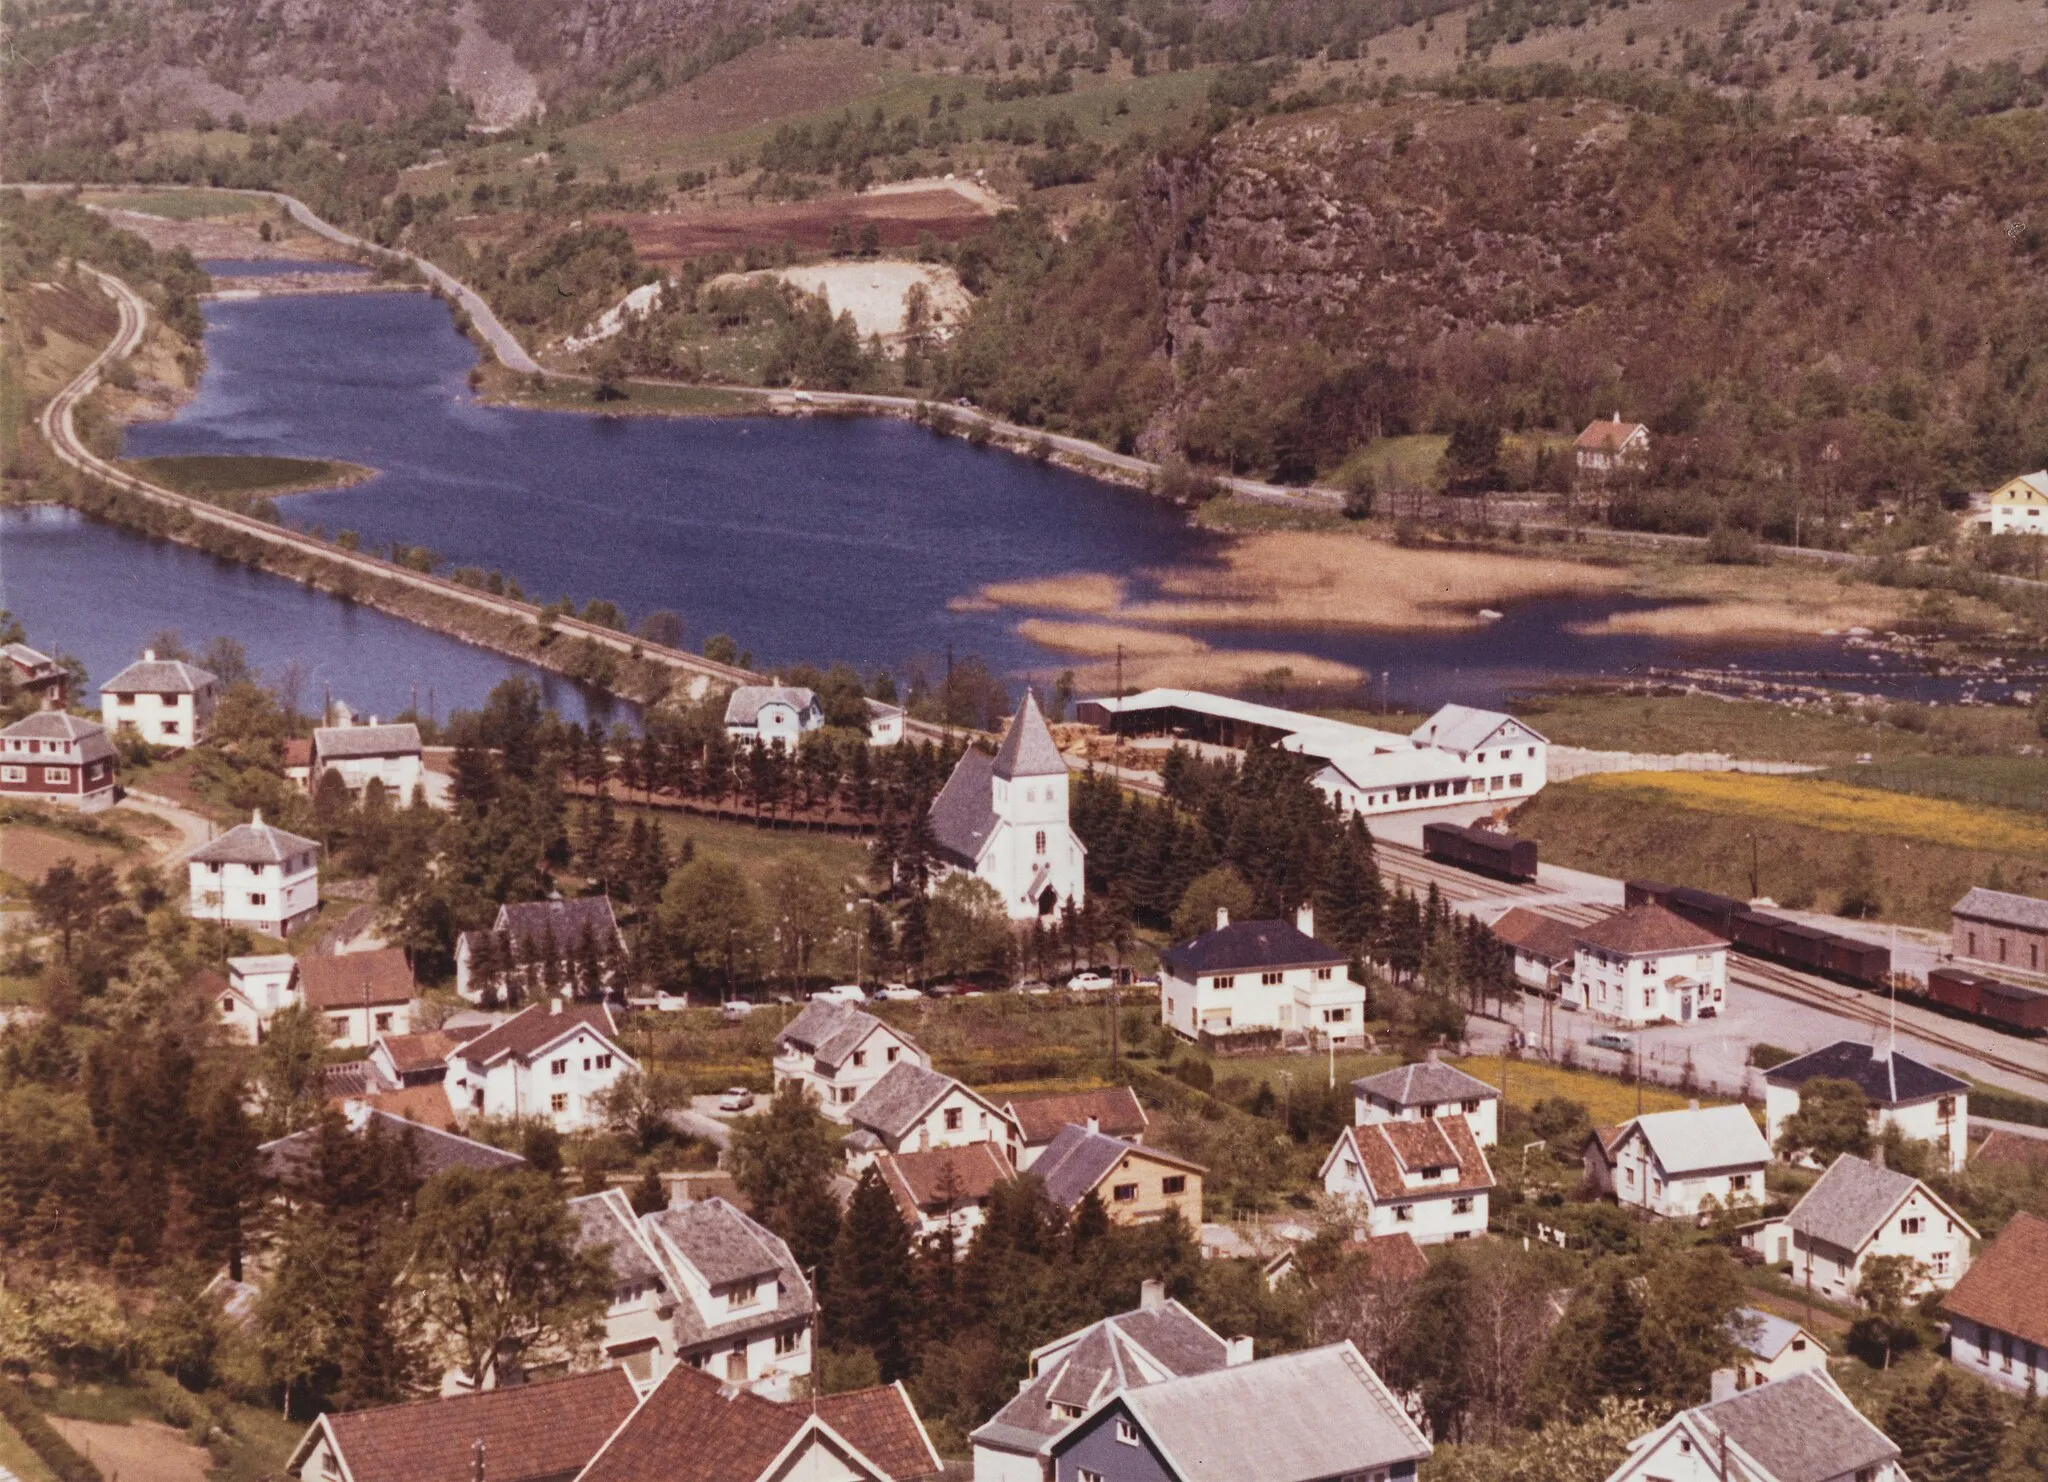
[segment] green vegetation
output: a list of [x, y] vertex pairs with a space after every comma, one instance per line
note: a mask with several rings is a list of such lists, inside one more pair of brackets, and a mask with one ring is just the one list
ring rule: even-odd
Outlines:
[[177, 492], [248, 512], [260, 500], [276, 495], [347, 486], [374, 477], [375, 470], [345, 461], [255, 455], [176, 455], [122, 460], [126, 466], [143, 478]]
[[94, 204], [113, 209], [132, 211], [181, 221], [236, 218], [272, 209], [271, 203], [261, 197], [218, 191], [184, 190], [166, 190], [95, 195]]
[[2007, 808], [2048, 812], [2048, 756], [1946, 756], [1897, 759], [1878, 765], [1843, 768], [1827, 775], [1845, 782], [1909, 794]]

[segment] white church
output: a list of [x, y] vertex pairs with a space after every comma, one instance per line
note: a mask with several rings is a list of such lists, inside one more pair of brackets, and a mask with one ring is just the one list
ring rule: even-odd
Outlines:
[[1034, 696], [1028, 691], [995, 756], [970, 746], [930, 807], [929, 822], [944, 866], [977, 874], [997, 891], [1013, 921], [1054, 915], [1063, 903], [1083, 901], [1085, 848], [1069, 824], [1069, 774]]

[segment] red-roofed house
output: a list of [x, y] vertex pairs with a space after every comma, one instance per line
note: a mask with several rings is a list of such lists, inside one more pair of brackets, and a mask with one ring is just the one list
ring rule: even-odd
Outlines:
[[560, 1132], [583, 1130], [603, 1121], [597, 1099], [628, 1071], [638, 1071], [638, 1063], [619, 1043], [617, 1026], [609, 1008], [603, 1005], [567, 1005], [558, 999], [531, 1007], [449, 1053], [445, 1088], [449, 1105], [459, 1113], [549, 1121]]
[[1595, 482], [1643, 469], [1647, 465], [1651, 438], [1647, 427], [1639, 423], [1623, 422], [1617, 410], [1610, 420], [1590, 422], [1575, 441], [1576, 466], [1580, 480]]
[[1658, 905], [1644, 903], [1576, 930], [1574, 966], [1566, 998], [1605, 1018], [1633, 1026], [1662, 1022], [1686, 1023], [1718, 1015], [1725, 1001], [1727, 941]]
[[369, 1047], [381, 1035], [409, 1035], [416, 989], [409, 962], [401, 949], [389, 948], [338, 955], [315, 954], [299, 958], [295, 971], [301, 1001], [324, 1019], [333, 1044]]
[[940, 1147], [924, 1151], [876, 1154], [875, 1163], [907, 1226], [919, 1238], [930, 1238], [951, 1227], [962, 1250], [983, 1222], [985, 1202], [996, 1187], [1015, 1178], [1015, 1172], [997, 1144], [985, 1141], [962, 1146]]
[[1419, 1244], [1447, 1243], [1483, 1234], [1487, 1230], [1489, 1195], [1495, 1183], [1485, 1154], [1462, 1115], [1427, 1120], [1378, 1122], [1345, 1129], [1318, 1172], [1328, 1194], [1354, 1204], [1357, 1228], [1368, 1235], [1407, 1233]]
[[1140, 1145], [1150, 1122], [1134, 1092], [1127, 1085], [1076, 1092], [1067, 1092], [1011, 1097], [1003, 1108], [1016, 1124], [1022, 1138], [1018, 1167], [1027, 1170], [1066, 1125], [1077, 1125]]
[[2019, 1212], [1979, 1255], [1941, 1304], [1952, 1319], [1951, 1354], [1955, 1363], [1993, 1382], [2018, 1391], [2038, 1394], [2048, 1389], [2048, 1279], [2048, 1218]]

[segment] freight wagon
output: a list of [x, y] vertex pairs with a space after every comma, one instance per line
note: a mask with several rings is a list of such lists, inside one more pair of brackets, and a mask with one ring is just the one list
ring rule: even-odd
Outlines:
[[1934, 1003], [1971, 1018], [2019, 1033], [2039, 1033], [2048, 1029], [2048, 994], [1956, 967], [1938, 967], [1929, 972], [1925, 996]]
[[1692, 887], [1677, 887], [1654, 881], [1632, 880], [1625, 883], [1625, 903], [1631, 907], [1652, 903], [1660, 904], [1677, 915], [1728, 940], [1738, 950], [1866, 988], [1881, 990], [1888, 986], [1891, 967], [1889, 948], [1838, 935], [1782, 916], [1752, 909], [1744, 902]]
[[1423, 849], [1427, 857], [1474, 871], [1517, 882], [1534, 881], [1538, 871], [1538, 847], [1535, 841], [1490, 830], [1443, 823], [1428, 823], [1423, 828]]

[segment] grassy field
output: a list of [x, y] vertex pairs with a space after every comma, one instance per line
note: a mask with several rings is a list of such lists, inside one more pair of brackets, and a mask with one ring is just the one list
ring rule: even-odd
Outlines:
[[764, 828], [664, 810], [621, 810], [629, 824], [632, 813], [644, 812], [662, 826], [672, 853], [680, 849], [685, 838], [691, 841], [698, 854], [720, 856], [734, 861], [755, 885], [760, 886], [776, 863], [794, 857], [809, 858], [831, 879], [853, 885], [865, 871], [869, 857], [866, 841], [847, 835]]
[[375, 469], [344, 461], [251, 455], [176, 455], [123, 460], [123, 465], [140, 476], [176, 492], [203, 499], [235, 499], [343, 487], [374, 477]]
[[631, 382], [624, 400], [598, 402], [595, 384], [549, 378], [537, 389], [525, 378], [513, 375], [492, 362], [478, 390], [489, 403], [539, 410], [596, 410], [611, 415], [734, 416], [762, 413], [763, 401], [756, 396], [709, 387]]
[[113, 209], [129, 210], [181, 221], [228, 218], [249, 215], [269, 209], [269, 203], [263, 198], [231, 192], [167, 189], [94, 196], [93, 204]]
[[1909, 757], [1875, 765], [1849, 767], [1827, 774], [1834, 780], [1854, 785], [1958, 802], [2034, 812], [2048, 812], [2048, 756], [1993, 756], [1989, 757]]

